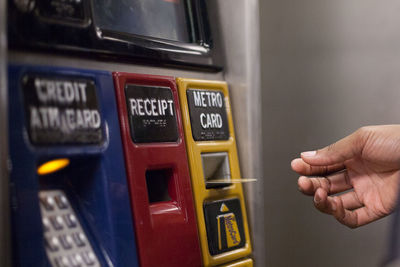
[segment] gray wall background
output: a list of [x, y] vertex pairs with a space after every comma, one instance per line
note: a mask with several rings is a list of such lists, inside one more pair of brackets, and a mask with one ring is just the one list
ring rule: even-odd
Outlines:
[[299, 1], [281, 0], [260, 0], [261, 53], [263, 137], [263, 172], [265, 199], [265, 249], [267, 266], [377, 266], [387, 252], [387, 240], [391, 222], [390, 217], [356, 230], [351, 230], [337, 223], [334, 219], [315, 210], [311, 198], [301, 195], [297, 190], [297, 175], [290, 170], [290, 161], [304, 151], [319, 148], [347, 135], [363, 125], [400, 123], [400, 1], [356, 0], [303, 0]]

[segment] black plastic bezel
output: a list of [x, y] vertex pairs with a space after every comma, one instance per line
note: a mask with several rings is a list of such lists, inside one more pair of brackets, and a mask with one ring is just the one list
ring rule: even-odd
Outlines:
[[85, 57], [100, 57], [122, 62], [132, 62], [141, 64], [162, 65], [200, 69], [211, 71], [219, 71], [221, 68], [213, 55], [213, 47], [205, 1], [200, 0], [186, 0], [191, 39], [192, 43], [185, 43], [143, 36], [115, 32], [98, 28], [93, 21], [92, 0], [84, 1], [84, 7], [85, 19], [81, 21], [49, 19], [41, 17], [36, 8], [29, 12], [19, 10], [13, 0], [9, 0], [8, 15], [9, 48], [20, 50], [37, 50], [62, 53], [75, 53]]

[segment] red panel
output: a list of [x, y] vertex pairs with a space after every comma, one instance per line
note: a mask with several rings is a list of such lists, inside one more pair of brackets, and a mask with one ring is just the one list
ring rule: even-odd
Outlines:
[[[117, 97], [121, 130], [124, 148], [128, 180], [131, 196], [131, 201], [140, 265], [144, 267], [151, 266], [201, 266], [201, 255], [198, 236], [188, 165], [177, 90], [174, 78], [170, 77], [121, 73], [113, 73]], [[160, 143], [134, 144], [130, 135], [129, 123], [124, 89], [126, 84], [131, 84], [151, 86], [163, 86], [171, 88], [175, 104], [179, 136], [179, 140], [175, 143]], [[149, 203], [145, 174], [147, 170], [154, 170], [172, 168], [172, 175], [168, 185], [171, 201]]]

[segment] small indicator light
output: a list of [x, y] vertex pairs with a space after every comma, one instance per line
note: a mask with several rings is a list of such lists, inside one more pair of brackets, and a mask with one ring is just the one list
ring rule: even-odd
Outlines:
[[69, 165], [70, 161], [69, 159], [64, 158], [62, 159], [57, 159], [49, 161], [43, 164], [38, 167], [37, 172], [40, 175], [44, 175], [52, 173], [62, 169]]

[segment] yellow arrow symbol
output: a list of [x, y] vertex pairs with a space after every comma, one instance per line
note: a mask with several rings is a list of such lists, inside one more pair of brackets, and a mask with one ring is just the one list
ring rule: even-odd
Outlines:
[[223, 203], [220, 208], [220, 212], [228, 212], [229, 210], [227, 206]]

